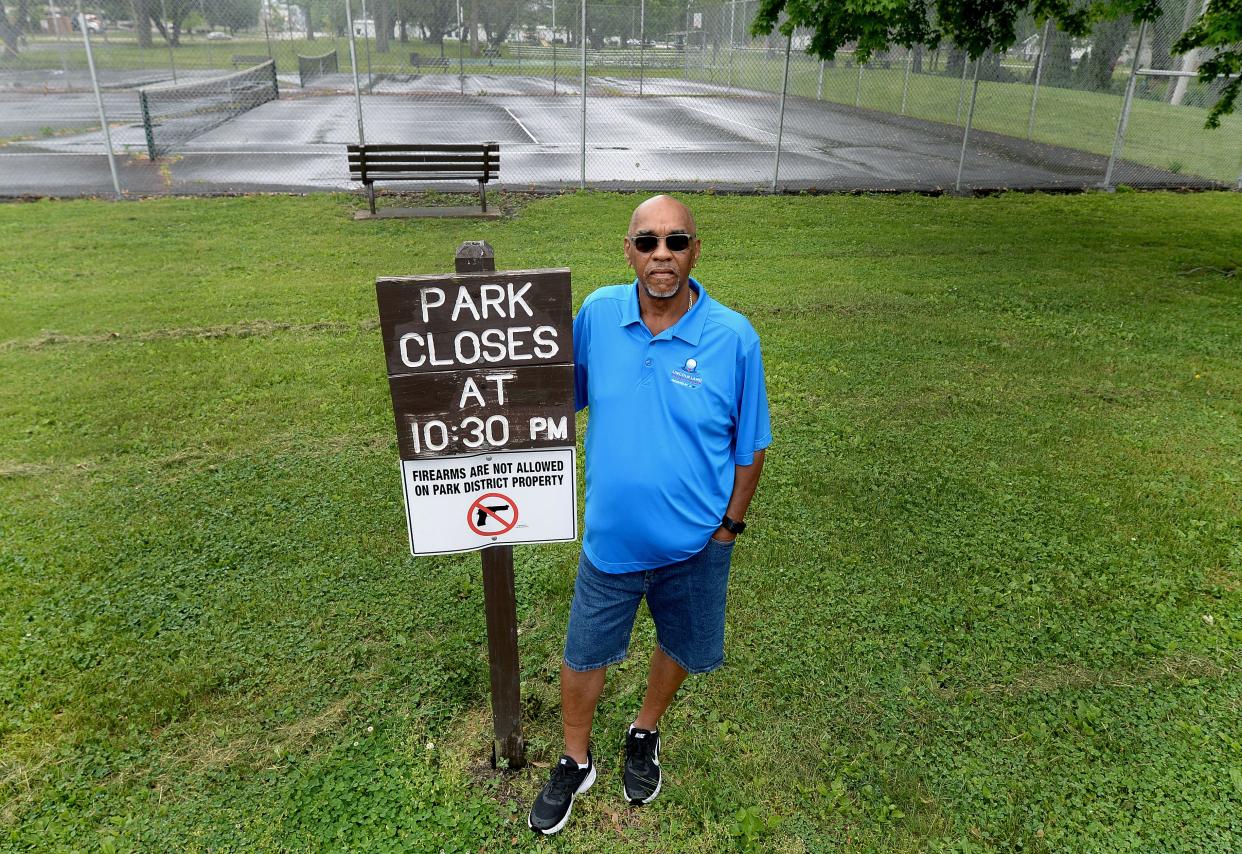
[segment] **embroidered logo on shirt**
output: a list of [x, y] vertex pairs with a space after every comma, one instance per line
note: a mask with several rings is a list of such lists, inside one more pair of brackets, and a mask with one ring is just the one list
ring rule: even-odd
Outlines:
[[683, 369], [673, 369], [670, 378], [673, 383], [690, 388], [698, 388], [702, 383], [702, 376], [697, 373], [698, 362], [694, 359], [690, 358], [686, 360]]

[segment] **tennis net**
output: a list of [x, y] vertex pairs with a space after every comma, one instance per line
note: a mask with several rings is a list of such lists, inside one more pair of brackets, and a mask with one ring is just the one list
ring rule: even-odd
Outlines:
[[320, 56], [307, 56], [297, 55], [299, 71], [300, 84], [303, 88], [309, 80], [330, 73], [334, 73], [339, 70], [337, 53], [335, 49]]
[[144, 88], [139, 90], [141, 108], [149, 155], [154, 159], [192, 138], [208, 131], [247, 111], [279, 97], [275, 63], [270, 60], [252, 67], [226, 76], [176, 85]]

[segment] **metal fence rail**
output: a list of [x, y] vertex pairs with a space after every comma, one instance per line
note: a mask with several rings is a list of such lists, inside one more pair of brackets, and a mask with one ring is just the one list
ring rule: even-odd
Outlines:
[[[251, 14], [224, 0], [164, 0], [164, 11], [143, 21], [111, 19], [90, 1], [72, 11], [52, 0], [40, 20], [16, 20], [21, 35], [0, 49], [0, 194], [129, 194], [350, 188], [343, 151], [351, 143], [499, 141], [506, 154], [505, 185], [518, 188], [593, 187], [971, 191], [1009, 188], [1242, 187], [1242, 115], [1226, 116], [1219, 131], [1203, 129], [1207, 109], [1224, 84], [1197, 80], [1198, 54], [1174, 58], [1168, 48], [1188, 22], [1182, 0], [1167, 0], [1166, 14], [1149, 26], [1102, 21], [1088, 40], [1071, 39], [1049, 22], [1023, 21], [1013, 49], [972, 60], [954, 46], [881, 52], [862, 64], [848, 47], [827, 63], [806, 54], [809, 32], [752, 37], [756, 0], [649, 7], [644, 0], [490, 0], [408, 0], [327, 0], [303, 6], [263, 0]], [[218, 79], [271, 60], [281, 99], [254, 105], [207, 131], [149, 155], [139, 91]]]

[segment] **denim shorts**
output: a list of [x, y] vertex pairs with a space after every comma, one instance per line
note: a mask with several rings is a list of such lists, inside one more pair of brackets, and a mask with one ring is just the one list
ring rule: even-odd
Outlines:
[[581, 672], [608, 666], [626, 659], [632, 629], [640, 600], [645, 596], [656, 627], [659, 648], [689, 673], [705, 673], [720, 667], [724, 661], [725, 604], [733, 543], [710, 539], [702, 550], [688, 559], [656, 569], [615, 574], [603, 572], [592, 565], [584, 553], [580, 557], [571, 608], [564, 659], [570, 669]]

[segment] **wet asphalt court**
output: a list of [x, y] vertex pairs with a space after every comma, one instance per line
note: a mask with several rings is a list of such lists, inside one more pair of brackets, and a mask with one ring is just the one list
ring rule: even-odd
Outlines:
[[[251, 110], [193, 139], [153, 164], [148, 159], [135, 86], [152, 82], [137, 72], [109, 82], [104, 95], [123, 189], [130, 194], [340, 190], [358, 187], [348, 180], [344, 146], [358, 140], [356, 109], [348, 74], [326, 75], [307, 90], [282, 75], [280, 99]], [[671, 78], [648, 78], [640, 99], [636, 79], [588, 77], [586, 180], [591, 186], [624, 189], [633, 187], [768, 189], [773, 173], [779, 110], [778, 96]], [[442, 74], [378, 77], [362, 101], [367, 142], [443, 143], [496, 141], [501, 144], [501, 180], [488, 188], [539, 189], [578, 185], [581, 107], [577, 79], [552, 80], [518, 75]], [[959, 127], [792, 96], [787, 102], [780, 160], [780, 186], [792, 189], [849, 190], [940, 190], [954, 185], [961, 142]], [[0, 138], [33, 137], [0, 147], [0, 195], [91, 195], [111, 193], [111, 184], [93, 95], [85, 84], [80, 91], [43, 94], [28, 87], [0, 89]], [[1098, 185], [1107, 159], [1097, 155], [974, 131], [962, 175], [965, 188], [1076, 189]], [[1196, 179], [1124, 163], [1119, 174], [1126, 183], [1155, 186], [1193, 186]], [[461, 181], [425, 185], [437, 189], [471, 189]], [[410, 190], [414, 185], [403, 181], [387, 187]]]

